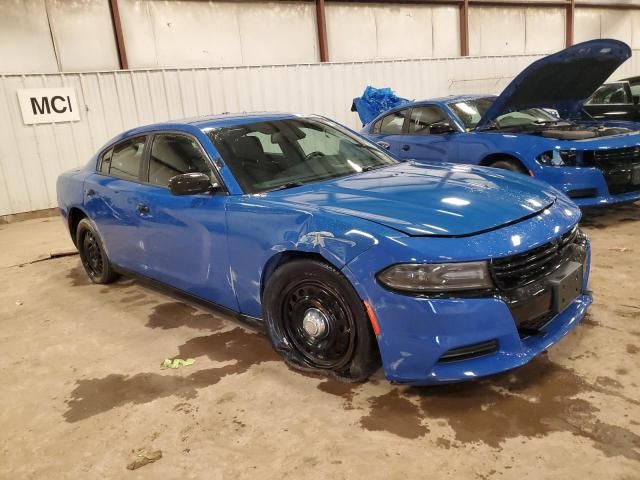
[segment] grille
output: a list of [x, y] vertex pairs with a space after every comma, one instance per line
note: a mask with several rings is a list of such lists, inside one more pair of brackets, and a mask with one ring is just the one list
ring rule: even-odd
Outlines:
[[569, 259], [569, 245], [582, 242], [583, 236], [579, 229], [576, 227], [558, 239], [534, 249], [524, 253], [492, 260], [491, 267], [494, 281], [500, 289], [507, 290], [518, 288], [534, 282], [553, 272]]
[[640, 190], [640, 184], [633, 182], [633, 172], [634, 168], [640, 168], [640, 146], [632, 147], [592, 151], [586, 151], [583, 155], [583, 163], [588, 166], [595, 167], [602, 171], [610, 194], [615, 195]]

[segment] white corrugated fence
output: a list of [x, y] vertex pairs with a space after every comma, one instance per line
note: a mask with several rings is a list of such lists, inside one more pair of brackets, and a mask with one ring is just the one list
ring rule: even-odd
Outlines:
[[[357, 116], [350, 111], [352, 98], [359, 95], [367, 85], [392, 87], [399, 95], [412, 98], [425, 98], [458, 93], [499, 93], [510, 79], [539, 56], [520, 56], [450, 58], [338, 63], [182, 69], [168, 69], [54, 74], [0, 75], [0, 216], [54, 207], [56, 203], [55, 184], [57, 176], [63, 171], [84, 164], [98, 148], [117, 133], [136, 126], [165, 120], [226, 112], [259, 111], [287, 111], [323, 114], [355, 128], [359, 127]], [[66, 123], [27, 125], [23, 122], [17, 95], [18, 88], [73, 87], [80, 110], [80, 120]], [[640, 62], [634, 57], [616, 73], [616, 77], [640, 73]]]

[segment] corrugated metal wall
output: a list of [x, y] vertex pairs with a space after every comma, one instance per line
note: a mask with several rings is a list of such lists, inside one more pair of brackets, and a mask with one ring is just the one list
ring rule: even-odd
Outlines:
[[[59, 172], [84, 164], [97, 149], [114, 135], [134, 126], [172, 119], [223, 112], [275, 110], [323, 114], [355, 128], [359, 127], [357, 116], [349, 111], [352, 98], [360, 94], [366, 85], [391, 86], [401, 95], [413, 98], [423, 98], [454, 93], [499, 93], [509, 80], [538, 56], [511, 56], [507, 57], [482, 57], [272, 66], [210, 68], [206, 69], [174, 69], [84, 73], [0, 76], [0, 216], [54, 207], [56, 203], [55, 184]], [[73, 123], [23, 125], [16, 92], [19, 88], [62, 87], [74, 87], [81, 112], [81, 120]], [[636, 56], [620, 69], [619, 76], [640, 72], [640, 63]]]

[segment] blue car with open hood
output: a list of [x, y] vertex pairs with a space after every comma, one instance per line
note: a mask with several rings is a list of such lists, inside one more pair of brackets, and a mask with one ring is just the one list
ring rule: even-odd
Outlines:
[[481, 95], [464, 95], [411, 102], [388, 95], [384, 98], [370, 94], [354, 100], [353, 109], [357, 109], [364, 124], [362, 133], [399, 158], [427, 161], [463, 163], [507, 169], [543, 180], [563, 192], [584, 208], [640, 200], [640, 123], [594, 119], [583, 109], [583, 104], [593, 93], [631, 54], [630, 47], [621, 41], [604, 39], [581, 43], [536, 61], [519, 74], [499, 96]]
[[582, 319], [592, 299], [587, 289], [590, 243], [578, 227], [581, 212], [567, 197], [546, 184], [511, 172], [474, 166], [401, 162], [351, 130], [322, 117], [285, 114], [245, 114], [217, 116], [146, 126], [123, 133], [106, 144], [84, 167], [60, 175], [57, 185], [59, 207], [90, 280], [107, 284], [123, 273], [149, 278], [216, 306], [265, 331], [271, 343], [290, 365], [351, 381], [364, 380], [381, 365], [391, 381], [418, 384], [461, 381], [520, 367], [561, 339]]

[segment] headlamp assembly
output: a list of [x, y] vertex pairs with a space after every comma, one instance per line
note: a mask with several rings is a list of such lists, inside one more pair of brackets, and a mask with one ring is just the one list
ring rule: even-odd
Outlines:
[[447, 263], [433, 264], [399, 264], [388, 267], [377, 274], [377, 280], [390, 289], [406, 292], [423, 293], [439, 293], [452, 291], [475, 290], [489, 289], [494, 287], [489, 270], [488, 264], [485, 260], [476, 262]]

